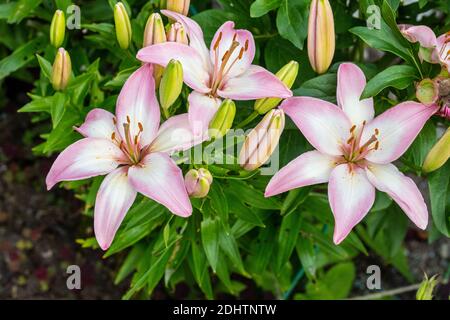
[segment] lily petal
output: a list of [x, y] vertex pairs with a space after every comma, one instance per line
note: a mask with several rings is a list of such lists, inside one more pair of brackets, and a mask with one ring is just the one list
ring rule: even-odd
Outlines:
[[192, 208], [184, 183], [182, 172], [168, 155], [164, 153], [151, 153], [144, 158], [142, 162], [142, 166], [131, 166], [128, 173], [131, 184], [137, 191], [161, 204], [165, 206], [173, 213], [182, 217], [186, 217], [190, 216], [192, 212]]
[[203, 68], [209, 72], [212, 70], [212, 66], [211, 62], [209, 58], [209, 51], [204, 41], [204, 37], [203, 32], [201, 28], [195, 21], [190, 18], [172, 11], [166, 10], [160, 10], [164, 15], [182, 24], [189, 38], [189, 46], [195, 49], [201, 57], [203, 62]]
[[371, 151], [366, 157], [367, 160], [380, 164], [386, 164], [397, 160], [409, 147], [422, 129], [428, 119], [438, 110], [439, 106], [428, 106], [415, 102], [408, 101], [391, 108], [377, 117], [367, 125], [363, 132], [362, 139], [362, 143], [369, 140], [376, 130], [378, 133], [377, 138], [379, 142], [378, 150]]
[[112, 134], [116, 132], [115, 120], [115, 116], [111, 113], [103, 109], [97, 108], [90, 111], [86, 117], [85, 121], [79, 128], [75, 128], [79, 133], [88, 138], [98, 138], [111, 139]]
[[68, 181], [79, 180], [106, 174], [116, 169], [119, 164], [127, 160], [122, 151], [110, 140], [98, 138], [84, 138], [74, 143], [65, 149], [57, 158], [53, 164], [46, 178], [47, 189], [49, 190], [57, 183], [61, 181]]
[[224, 56], [230, 49], [233, 43], [238, 43], [238, 46], [234, 50], [228, 61], [228, 62], [224, 70], [226, 70], [233, 64], [231, 68], [227, 74], [227, 78], [232, 78], [241, 75], [250, 67], [255, 55], [255, 43], [251, 32], [242, 29], [238, 30], [234, 30], [234, 22], [230, 21], [227, 21], [218, 29], [211, 43], [210, 56], [211, 61], [216, 62], [215, 68], [220, 68]]
[[422, 195], [413, 180], [402, 173], [392, 164], [383, 165], [379, 165], [371, 163], [366, 170], [367, 176], [370, 182], [379, 190], [388, 193], [413, 222], [421, 229], [426, 229], [428, 222], [428, 210]]
[[126, 167], [121, 167], [107, 175], [100, 186], [96, 199], [94, 217], [94, 230], [97, 241], [102, 249], [105, 250], [109, 248], [119, 227], [128, 211], [134, 202], [137, 193], [131, 185], [127, 176], [128, 168]]
[[331, 207], [335, 220], [335, 226], [333, 239], [335, 244], [341, 243], [350, 232], [354, 226], [362, 220], [371, 208], [375, 199], [375, 189], [368, 179], [364, 170], [358, 167], [354, 166], [351, 172], [348, 164], [343, 164], [336, 167], [331, 173], [329, 180], [328, 195]]
[[269, 97], [286, 98], [292, 97], [292, 91], [280, 80], [273, 74], [260, 66], [251, 65], [246, 72], [238, 77], [228, 79], [218, 91], [219, 96], [236, 100], [251, 100]]
[[188, 113], [189, 115], [189, 120], [191, 127], [192, 131], [196, 137], [202, 136], [208, 130], [209, 124], [213, 118], [219, 108], [221, 104], [221, 100], [210, 96], [193, 91], [188, 97], [189, 107]]
[[339, 66], [337, 77], [337, 98], [338, 106], [340, 106], [354, 125], [361, 125], [364, 121], [368, 122], [374, 118], [374, 111], [373, 98], [364, 99], [360, 101], [360, 97], [366, 85], [366, 79], [364, 74], [359, 67], [352, 63], [344, 63]]
[[150, 152], [162, 152], [169, 153], [187, 150], [196, 145], [203, 142], [206, 137], [195, 137], [190, 127], [189, 117], [187, 113], [171, 117], [161, 125], [157, 137], [153, 142], [150, 148]]
[[400, 24], [399, 27], [400, 30], [407, 40], [413, 43], [419, 42], [421, 47], [428, 48], [434, 48], [437, 44], [436, 40], [436, 36], [432, 29], [427, 26], [416, 26]]
[[350, 136], [351, 122], [342, 110], [335, 105], [319, 99], [308, 97], [293, 97], [284, 101], [280, 107], [294, 122], [309, 142], [318, 150], [322, 153], [334, 156], [342, 155], [342, 145], [344, 145]]
[[276, 195], [296, 188], [328, 182], [329, 177], [333, 169], [336, 165], [335, 158], [321, 153], [317, 151], [310, 151], [301, 155], [289, 163], [273, 176], [266, 188], [265, 193], [265, 197]]
[[449, 73], [450, 73], [450, 42], [448, 41], [449, 37], [450, 36], [446, 33], [438, 37], [437, 42], [437, 48], [434, 53], [435, 53], [437, 59], [442, 65], [446, 67]]
[[[116, 110], [117, 118], [117, 126], [123, 140], [126, 141], [126, 136], [124, 130], [124, 124], [129, 123], [131, 140], [140, 135], [139, 144], [142, 148], [151, 143], [156, 136], [160, 120], [160, 111], [158, 102], [155, 93], [155, 84], [153, 76], [153, 67], [149, 64], [145, 64], [133, 73], [126, 81], [118, 97]], [[144, 129], [140, 134], [140, 128]]]
[[204, 68], [203, 63], [204, 62], [200, 54], [193, 48], [184, 44], [173, 42], [166, 42], [146, 47], [138, 51], [137, 56], [138, 59], [144, 62], [156, 64], [166, 67], [172, 59], [178, 60], [182, 64], [184, 81], [190, 87], [196, 91], [203, 93], [207, 93], [211, 90], [208, 84], [210, 79], [210, 75], [207, 69]]

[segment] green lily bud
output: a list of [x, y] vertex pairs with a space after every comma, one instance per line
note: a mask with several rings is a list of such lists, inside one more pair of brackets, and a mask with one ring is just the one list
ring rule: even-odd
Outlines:
[[56, 91], [60, 91], [65, 89], [69, 82], [72, 70], [71, 61], [69, 53], [63, 48], [59, 48], [54, 61], [52, 69], [52, 76], [51, 80], [53, 87]]
[[167, 0], [166, 2], [168, 10], [176, 12], [186, 16], [188, 15], [190, 3], [190, 0]]
[[[299, 69], [299, 63], [295, 61], [291, 61], [281, 68], [276, 74], [277, 78], [278, 78], [290, 89], [293, 85], [297, 77]], [[282, 98], [264, 98], [256, 101], [254, 107], [255, 110], [261, 115], [266, 113], [277, 106], [281, 102]]]
[[163, 73], [160, 85], [159, 92], [160, 101], [161, 107], [165, 110], [169, 109], [177, 99], [181, 93], [182, 88], [183, 84], [183, 71], [182, 66], [180, 62], [176, 60], [171, 60], [165, 69]]
[[167, 36], [169, 42], [176, 42], [184, 44], [189, 44], [189, 40], [188, 39], [187, 34], [182, 24], [181, 24], [177, 22], [171, 25], [168, 33]]
[[447, 161], [450, 157], [450, 128], [448, 128], [444, 134], [439, 140], [433, 147], [428, 154], [424, 162], [422, 169], [426, 172], [431, 172], [436, 170], [443, 166]]
[[214, 139], [218, 139], [226, 135], [228, 131], [232, 126], [235, 117], [236, 111], [236, 107], [234, 102], [229, 99], [225, 99], [222, 103], [217, 112], [212, 120], [209, 125], [209, 137]]
[[416, 88], [416, 96], [419, 101], [425, 105], [430, 105], [435, 104], [439, 97], [439, 87], [433, 80], [429, 79], [422, 79], [424, 80], [420, 81]]
[[189, 170], [185, 176], [185, 183], [186, 189], [188, 193], [191, 197], [198, 198], [202, 198], [206, 197], [209, 192], [211, 183], [212, 185], [213, 178], [211, 174], [208, 170], [204, 168], [200, 168], [199, 170], [193, 169]]
[[61, 10], [56, 10], [53, 16], [50, 28], [50, 42], [54, 47], [59, 48], [63, 43], [65, 35], [65, 23], [66, 25], [64, 12]]
[[425, 274], [425, 278], [421, 284], [416, 294], [416, 299], [419, 300], [432, 300], [433, 296], [433, 291], [435, 288], [437, 284], [437, 277], [436, 275], [430, 278], [429, 280]]
[[114, 17], [116, 32], [116, 37], [120, 47], [123, 49], [127, 49], [131, 43], [132, 31], [129, 17], [125, 8], [122, 2], [118, 2], [114, 7]]
[[143, 48], [154, 44], [163, 43], [167, 41], [164, 25], [161, 17], [159, 13], [154, 13], [149, 16], [146, 24], [144, 33]]

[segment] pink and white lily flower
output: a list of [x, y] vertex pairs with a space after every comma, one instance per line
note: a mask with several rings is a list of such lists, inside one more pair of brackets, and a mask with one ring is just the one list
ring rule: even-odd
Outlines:
[[338, 244], [343, 241], [355, 225], [361, 221], [371, 208], [375, 199], [375, 188], [390, 195], [393, 199], [419, 228], [425, 229], [428, 221], [428, 211], [422, 195], [413, 181], [404, 175], [391, 163], [399, 158], [409, 147], [429, 118], [437, 111], [437, 107], [428, 107], [415, 102], [404, 102], [392, 108], [375, 118], [372, 98], [360, 101], [360, 96], [366, 84], [364, 73], [355, 65], [348, 62], [340, 65], [338, 72], [337, 95], [338, 106], [319, 99], [308, 97], [295, 97], [285, 100], [280, 107], [294, 122], [306, 138], [317, 150], [304, 153], [280, 170], [270, 181], [265, 192], [266, 198], [295, 188], [328, 182], [328, 195], [331, 208], [335, 219], [334, 242]]
[[421, 25], [419, 26], [405, 25], [399, 25], [400, 30], [406, 39], [413, 43], [419, 42], [420, 46], [424, 49], [419, 52], [421, 58], [428, 62], [436, 64], [437, 63], [441, 64], [444, 67], [450, 72], [450, 31], [437, 37], [430, 27]]
[[146, 64], [133, 73], [126, 82], [117, 100], [116, 115], [102, 109], [94, 109], [89, 112], [83, 125], [76, 129], [86, 138], [73, 143], [58, 156], [47, 175], [46, 182], [49, 191], [57, 182], [78, 180], [107, 174], [101, 185], [97, 195], [94, 213], [94, 228], [97, 241], [104, 251], [110, 246], [117, 230], [139, 192], [165, 206], [173, 213], [182, 217], [191, 216], [192, 208], [184, 183], [182, 172], [170, 157], [168, 153], [188, 149], [195, 144], [190, 128], [187, 114], [178, 115], [169, 119], [160, 126], [160, 110], [155, 94], [155, 86], [152, 65]]
[[185, 83], [194, 90], [189, 96], [189, 118], [193, 131], [197, 135], [205, 131], [220, 105], [222, 97], [236, 100], [251, 100], [269, 97], [287, 98], [292, 96], [292, 92], [274, 75], [262, 67], [251, 64], [255, 55], [255, 44], [252, 34], [246, 30], [235, 30], [233, 22], [229, 21], [223, 24], [216, 33], [212, 42], [210, 50], [207, 49], [200, 26], [190, 18], [171, 11], [162, 10], [163, 14], [183, 25], [189, 39], [189, 45], [171, 42], [157, 44], [141, 49], [136, 56], [141, 61], [160, 65], [164, 67], [173, 59], [180, 61], [183, 67]]

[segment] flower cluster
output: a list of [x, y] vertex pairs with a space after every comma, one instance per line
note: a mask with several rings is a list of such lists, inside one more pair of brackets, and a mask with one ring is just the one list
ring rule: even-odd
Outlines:
[[[244, 170], [253, 171], [265, 164], [277, 147], [284, 128], [287, 115], [316, 150], [303, 153], [278, 172], [266, 186], [265, 196], [270, 197], [296, 188], [328, 182], [328, 197], [335, 220], [334, 241], [338, 245], [364, 217], [374, 204], [376, 189], [387, 193], [419, 228], [425, 229], [428, 222], [428, 210], [420, 191], [412, 180], [399, 171], [393, 163], [407, 150], [431, 116], [442, 112], [442, 106], [432, 99], [434, 103], [403, 102], [375, 117], [374, 99], [359, 99], [367, 83], [363, 71], [353, 63], [340, 64], [337, 74], [337, 105], [312, 97], [294, 97], [291, 89], [298, 72], [298, 62], [292, 61], [275, 75], [262, 67], [253, 64], [256, 49], [252, 33], [247, 30], [236, 29], [232, 21], [225, 22], [218, 30], [207, 49], [201, 27], [187, 16], [190, 1], [167, 1], [168, 10], [161, 11], [171, 22], [166, 28], [161, 16], [155, 13], [150, 16], [145, 27], [143, 46], [136, 55], [142, 66], [130, 76], [124, 85], [117, 100], [115, 115], [103, 109], [94, 109], [88, 114], [84, 123], [76, 129], [84, 138], [71, 145], [58, 156], [46, 178], [48, 190], [61, 181], [71, 181], [106, 175], [97, 194], [94, 216], [95, 235], [101, 248], [105, 250], [110, 246], [121, 223], [139, 193], [163, 205], [178, 216], [187, 217], [193, 213], [189, 197], [200, 198], [207, 196], [214, 177], [206, 168], [189, 169], [184, 179], [182, 171], [171, 157], [174, 152], [184, 151], [204, 142], [221, 138], [231, 127], [237, 110], [233, 100], [256, 100], [254, 112], [245, 124], [249, 124], [260, 115], [265, 116], [246, 137], [239, 154], [239, 163]], [[333, 60], [335, 45], [333, 14], [328, 1], [312, 1], [309, 18], [308, 49], [310, 64], [317, 73], [325, 73]], [[437, 38], [423, 27], [402, 27], [401, 29], [408, 40], [422, 44], [422, 59], [450, 68], [448, 49], [449, 34]], [[117, 3], [114, 12], [117, 40], [121, 48], [127, 49], [132, 39], [130, 23], [124, 4]], [[70, 76], [70, 58], [61, 48], [53, 66], [55, 89], [64, 89]], [[186, 113], [173, 115], [170, 109], [180, 97], [184, 82], [191, 90], [187, 98], [188, 108]], [[58, 33], [58, 27], [52, 27], [52, 40], [58, 47], [65, 36]], [[61, 18], [58, 13], [53, 20], [56, 26]]]

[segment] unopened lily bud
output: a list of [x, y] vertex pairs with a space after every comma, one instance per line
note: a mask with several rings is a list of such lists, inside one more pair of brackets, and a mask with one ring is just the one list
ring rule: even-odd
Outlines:
[[167, 8], [168, 10], [176, 12], [186, 16], [188, 15], [190, 3], [190, 0], [167, 0], [166, 2]]
[[[278, 78], [290, 89], [293, 85], [297, 77], [299, 69], [299, 64], [295, 61], [291, 61], [280, 69], [276, 74], [277, 78]], [[256, 101], [254, 107], [255, 110], [260, 114], [264, 114], [277, 106], [281, 102], [282, 98], [264, 98]]]
[[177, 99], [181, 93], [182, 88], [183, 84], [183, 71], [182, 66], [180, 62], [176, 60], [171, 60], [164, 70], [161, 81], [159, 89], [159, 94], [161, 107], [166, 110], [170, 108]]
[[154, 44], [163, 43], [167, 41], [164, 25], [161, 17], [159, 13], [154, 13], [149, 16], [145, 28], [144, 33], [143, 48]]
[[63, 43], [65, 35], [65, 23], [66, 25], [64, 12], [61, 10], [56, 10], [53, 16], [50, 28], [50, 42], [54, 47], [59, 48]]
[[123, 49], [127, 49], [131, 43], [132, 31], [129, 17], [125, 7], [122, 2], [118, 2], [114, 7], [114, 17], [116, 33], [116, 37], [120, 47]]
[[432, 300], [433, 296], [433, 292], [437, 284], [437, 276], [435, 275], [429, 279], [425, 275], [425, 278], [421, 284], [416, 294], [416, 299], [419, 300]]
[[188, 45], [187, 44], [189, 43], [187, 35], [185, 30], [182, 24], [181, 24], [177, 22], [171, 25], [168, 33], [167, 36], [169, 42], [175, 42]]
[[333, 59], [335, 48], [335, 36], [333, 12], [328, 0], [312, 0], [310, 8], [310, 12], [308, 24], [308, 54], [310, 63], [314, 71], [321, 74], [327, 71]]
[[59, 48], [54, 61], [52, 69], [52, 84], [54, 89], [58, 91], [63, 90], [66, 88], [69, 82], [72, 70], [71, 61], [70, 57], [67, 51], [63, 48]]
[[213, 178], [210, 172], [207, 169], [201, 168], [199, 170], [193, 169], [189, 170], [185, 176], [185, 185], [188, 193], [191, 197], [198, 198], [202, 198], [206, 197], [209, 192], [211, 183], [212, 185]]
[[214, 139], [218, 139], [224, 136], [232, 126], [235, 117], [236, 111], [236, 107], [234, 102], [229, 99], [225, 99], [222, 103], [217, 112], [212, 120], [209, 125], [209, 137]]
[[430, 105], [435, 104], [439, 97], [439, 87], [437, 83], [430, 79], [422, 79], [424, 80], [420, 81], [416, 88], [416, 95], [417, 99], [423, 104], [426, 105]]
[[431, 172], [436, 170], [443, 166], [447, 161], [450, 157], [450, 128], [448, 128], [444, 134], [439, 140], [433, 147], [428, 154], [424, 162], [423, 167], [424, 172]]
[[239, 163], [246, 171], [252, 171], [263, 165], [270, 157], [277, 146], [285, 124], [285, 116], [283, 111], [278, 109], [273, 109], [265, 115], [263, 119], [249, 134], [246, 138], [239, 156]]

